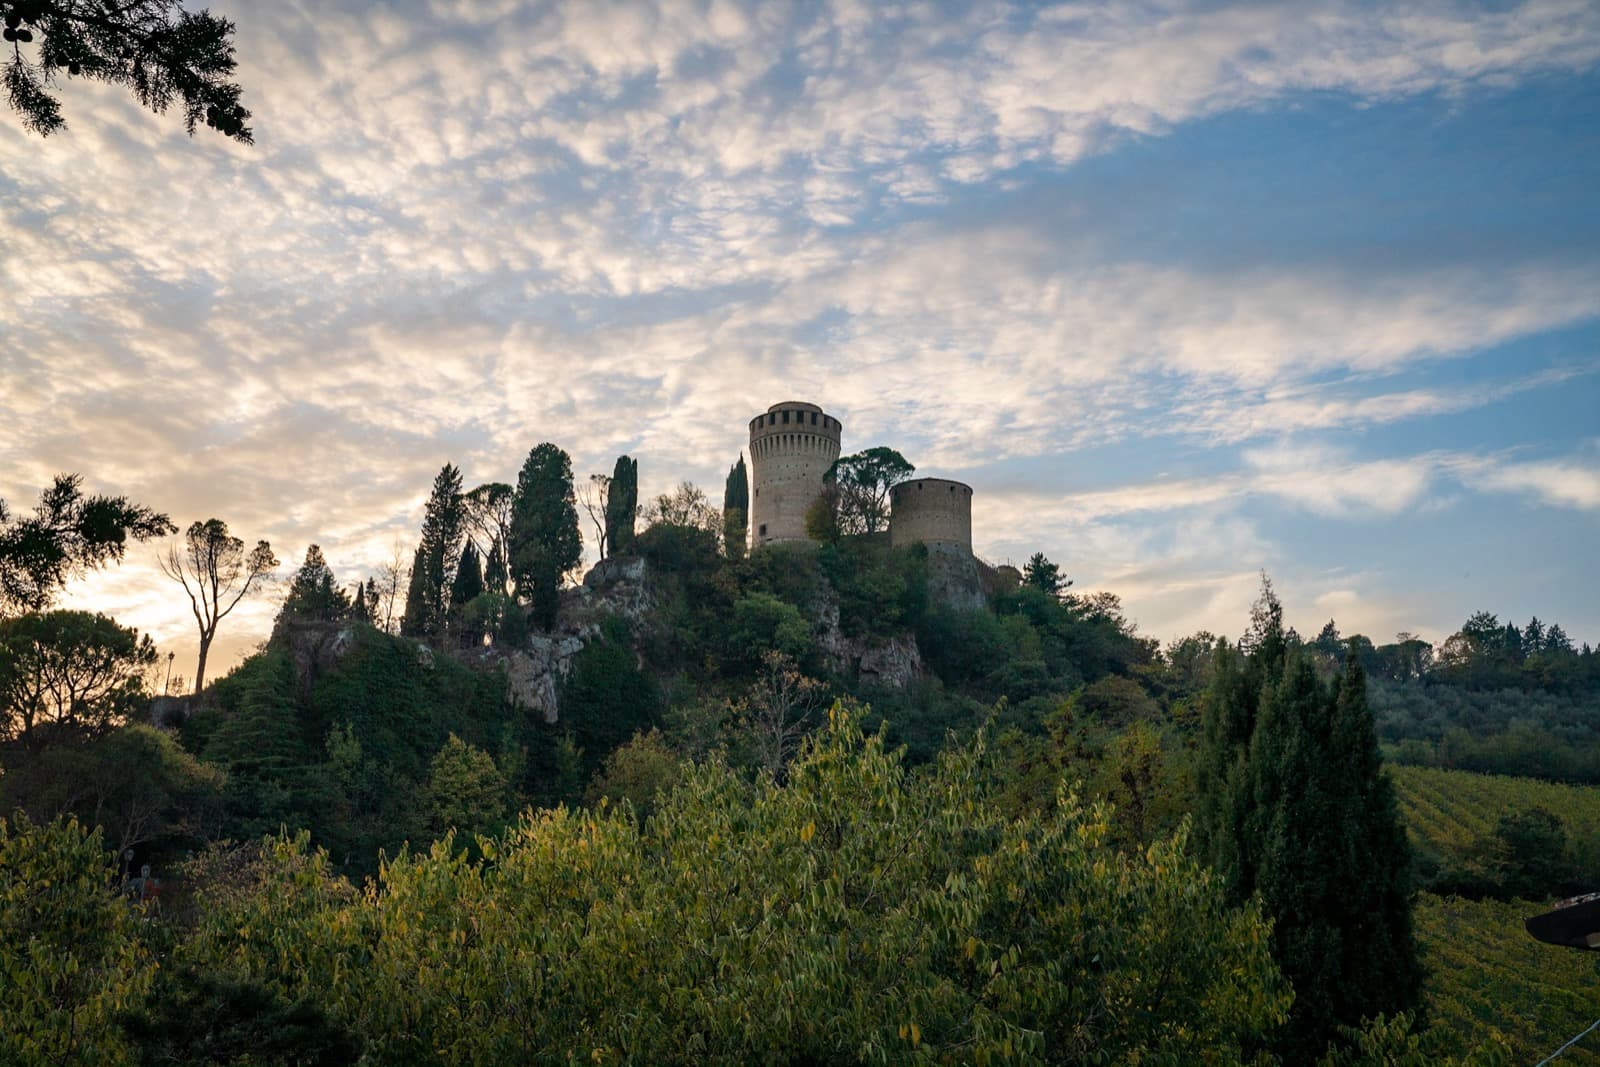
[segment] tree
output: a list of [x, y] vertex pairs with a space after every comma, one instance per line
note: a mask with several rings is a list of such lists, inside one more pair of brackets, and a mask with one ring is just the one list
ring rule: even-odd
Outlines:
[[465, 834], [488, 832], [501, 819], [506, 805], [506, 785], [491, 756], [486, 752], [465, 742], [453, 733], [431, 762], [427, 792], [431, 826], [439, 834], [453, 828]]
[[763, 668], [756, 682], [735, 706], [737, 717], [751, 743], [757, 766], [781, 783], [787, 766], [799, 749], [802, 740], [815, 724], [814, 717], [823, 709], [825, 684], [802, 674], [793, 658], [779, 651], [769, 651], [762, 658]]
[[531, 600], [535, 624], [546, 630], [554, 626], [559, 606], [559, 591], [565, 575], [581, 561], [581, 537], [578, 525], [570, 457], [556, 445], [546, 442], [533, 447], [520, 471], [511, 520], [509, 563], [519, 594]]
[[579, 488], [578, 499], [595, 531], [598, 559], [603, 560], [607, 558], [608, 540], [607, 521], [608, 501], [612, 478], [603, 474], [591, 474], [585, 484]]
[[[394, 632], [396, 606], [402, 585], [409, 589], [412, 569], [405, 564], [404, 546], [398, 540], [392, 545], [390, 558], [379, 566], [377, 574], [369, 581], [369, 590], [376, 589], [377, 605], [373, 613], [373, 625], [387, 633]], [[401, 601], [401, 611], [405, 605]]]
[[744, 458], [741, 454], [736, 464], [730, 469], [725, 485], [723, 504], [724, 534], [724, 544], [726, 553], [730, 559], [742, 559], [746, 553], [749, 504], [749, 481]]
[[[275, 624], [275, 629], [289, 621], [336, 621], [344, 618], [351, 612], [352, 604], [349, 595], [339, 588], [319, 546], [312, 543], [308, 548], [303, 562], [294, 575]], [[357, 594], [364, 596], [364, 589]]]
[[183, 749], [173, 735], [144, 724], [128, 724], [82, 745], [52, 745], [25, 762], [9, 764], [0, 780], [0, 811], [26, 810], [37, 821], [73, 814], [87, 825], [101, 827], [117, 854], [131, 848], [177, 848], [213, 838], [219, 828], [223, 779], [221, 770]]
[[[408, 623], [402, 625], [410, 635], [425, 638], [436, 638], [444, 633], [450, 612], [452, 588], [467, 529], [467, 507], [463, 496], [460, 470], [447, 463], [436, 477], [426, 505], [406, 608]], [[412, 590], [418, 597], [414, 603], [411, 597]]]
[[269, 543], [263, 539], [246, 555], [242, 539], [232, 537], [224, 520], [213, 518], [202, 522], [197, 521], [188, 528], [181, 543], [170, 546], [159, 562], [164, 574], [181, 584], [189, 598], [199, 634], [199, 648], [194, 691], [197, 695], [203, 690], [207, 658], [219, 624], [251, 590], [266, 580], [278, 565]]
[[1065, 590], [1073, 584], [1071, 580], [1063, 578], [1058, 565], [1052, 562], [1041, 552], [1035, 552], [1024, 566], [1022, 580], [1024, 585], [1037, 589], [1053, 597], [1060, 597]]
[[464, 606], [480, 596], [485, 590], [484, 577], [477, 550], [469, 540], [462, 550], [455, 572], [451, 593], [451, 604], [453, 610], [458, 616]]
[[160, 114], [176, 101], [181, 105], [185, 127], [192, 136], [200, 121], [241, 143], [252, 143], [252, 133], [246, 122], [252, 114], [239, 103], [242, 88], [230, 79], [236, 67], [232, 22], [204, 11], [193, 13], [182, 10], [176, 0], [124, 0], [116, 3], [91, 0], [11, 0], [3, 5], [6, 39], [13, 55], [2, 71], [10, 102], [27, 128], [45, 137], [66, 127], [58, 101], [48, 90], [55, 78], [64, 73], [130, 88], [140, 104]]
[[890, 494], [893, 486], [909, 478], [915, 469], [897, 450], [879, 446], [837, 459], [828, 470], [825, 480], [835, 485], [839, 493], [838, 510], [840, 527], [845, 534], [873, 534], [887, 527], [890, 514]]
[[1206, 854], [1238, 903], [1258, 896], [1273, 924], [1272, 951], [1297, 996], [1277, 1049], [1290, 1062], [1311, 1062], [1342, 1030], [1378, 1014], [1409, 1010], [1418, 1002], [1421, 973], [1411, 928], [1409, 850], [1389, 778], [1382, 769], [1363, 671], [1352, 654], [1332, 690], [1323, 687], [1308, 659], [1288, 642], [1282, 628], [1282, 608], [1264, 575], [1262, 592], [1251, 612], [1250, 649], [1242, 665], [1231, 649], [1221, 648], [1206, 705], [1198, 771], [1200, 792], [1197, 825]]
[[50, 488], [43, 491], [31, 517], [12, 519], [4, 501], [0, 499], [0, 616], [13, 611], [41, 611], [48, 607], [67, 581], [109, 561], [121, 561], [129, 538], [142, 541], [176, 532], [168, 516], [129, 502], [124, 497], [83, 496], [80, 475], [57, 475]]
[[490, 550], [484, 569], [484, 585], [487, 591], [504, 597], [509, 581], [502, 542], [497, 541]]
[[92, 738], [127, 718], [145, 698], [144, 676], [156, 661], [156, 652], [149, 636], [121, 626], [107, 616], [80, 611], [55, 611], [0, 620], [0, 740], [20, 742], [24, 748], [33, 748], [44, 732]]
[[606, 541], [612, 555], [627, 554], [632, 552], [638, 508], [637, 461], [624, 455], [617, 458], [608, 488], [606, 508]]
[[[509, 534], [514, 494], [514, 488], [507, 483], [491, 482], [476, 487], [464, 496], [468, 537], [475, 543], [479, 557], [487, 560], [498, 546], [503, 554]], [[506, 593], [503, 575], [500, 587], [491, 587], [491, 592]]]
[[414, 552], [412, 564], [407, 570], [407, 589], [403, 612], [399, 624], [399, 631], [402, 636], [415, 637], [425, 636], [428, 623], [428, 599], [425, 588], [425, 569], [422, 562], [422, 549], [420, 545]]
[[722, 529], [722, 519], [717, 510], [710, 505], [705, 493], [692, 483], [683, 481], [673, 492], [657, 496], [645, 513], [645, 518], [648, 526], [664, 525], [702, 530], [720, 536]]

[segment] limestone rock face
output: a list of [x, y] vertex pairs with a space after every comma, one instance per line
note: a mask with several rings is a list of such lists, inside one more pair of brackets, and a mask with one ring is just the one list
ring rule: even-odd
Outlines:
[[905, 635], [860, 651], [858, 662], [858, 676], [863, 684], [902, 689], [923, 675], [923, 663], [914, 637]]
[[902, 689], [923, 675], [923, 663], [914, 636], [906, 634], [889, 639], [845, 636], [839, 625], [840, 612], [837, 602], [830, 599], [816, 605], [816, 642], [831, 670], [843, 674], [855, 673], [863, 685]]
[[533, 634], [524, 648], [501, 650], [491, 653], [503, 659], [507, 673], [510, 699], [514, 705], [538, 712], [551, 725], [559, 720], [559, 691], [561, 682], [566, 678], [578, 653], [600, 635], [605, 618], [615, 615], [636, 626], [645, 622], [654, 604], [648, 585], [648, 572], [644, 560], [635, 556], [603, 560], [587, 573], [580, 585], [563, 591], [555, 629], [549, 633]]
[[570, 671], [574, 657], [583, 649], [587, 641], [576, 635], [555, 635], [537, 634], [530, 637], [527, 647], [510, 651], [504, 654], [510, 700], [513, 704], [542, 714], [546, 723], [558, 722], [558, 686]]

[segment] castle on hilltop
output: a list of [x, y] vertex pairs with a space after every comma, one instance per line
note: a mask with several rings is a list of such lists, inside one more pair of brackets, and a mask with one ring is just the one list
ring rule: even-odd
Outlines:
[[[749, 446], [751, 473], [750, 542], [753, 548], [775, 543], [807, 541], [805, 514], [824, 488], [825, 475], [841, 453], [842, 424], [816, 404], [784, 400], [749, 421]], [[888, 540], [897, 547], [920, 543], [927, 547], [941, 586], [948, 587], [942, 598], [959, 602], [983, 600], [972, 550], [971, 516], [972, 488], [961, 482], [939, 478], [917, 478], [893, 486]]]

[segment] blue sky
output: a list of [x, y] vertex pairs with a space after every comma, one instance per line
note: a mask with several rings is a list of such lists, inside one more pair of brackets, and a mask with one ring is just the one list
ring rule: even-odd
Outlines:
[[[247, 538], [269, 537], [289, 567], [313, 540], [352, 583], [413, 542], [430, 479], [449, 460], [472, 482], [511, 479], [530, 446], [551, 439], [571, 452], [580, 477], [633, 453], [647, 494], [689, 479], [717, 494], [754, 413], [783, 398], [813, 399], [845, 421], [847, 449], [894, 445], [926, 473], [970, 481], [978, 552], [997, 563], [1045, 550], [1084, 589], [1117, 591], [1143, 630], [1168, 640], [1201, 628], [1237, 635], [1263, 568], [1271, 574], [1296, 626], [1444, 638], [1473, 610], [1558, 621], [1582, 641], [1600, 634], [1600, 9], [1590, 2], [957, 4], [524, 3], [490, 0], [212, 6], [233, 19], [256, 146], [196, 136], [99, 85], [62, 86], [69, 131], [42, 142], [0, 121], [0, 371], [0, 497], [21, 505], [62, 469], [191, 521], [217, 514]], [[76, 587], [72, 600], [116, 613], [187, 656], [192, 622], [146, 551]], [[274, 607], [267, 597], [226, 623], [225, 659], [264, 637]]]

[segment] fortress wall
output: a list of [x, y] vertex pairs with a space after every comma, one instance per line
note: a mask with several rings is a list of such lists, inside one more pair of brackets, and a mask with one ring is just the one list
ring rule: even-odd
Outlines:
[[967, 484], [945, 479], [925, 478], [903, 482], [891, 489], [890, 541], [896, 547], [917, 543], [955, 546], [970, 554], [972, 545], [971, 518], [972, 489]]
[[816, 405], [795, 401], [777, 403], [750, 422], [751, 499], [750, 504], [751, 546], [777, 541], [806, 540], [805, 514], [822, 489], [824, 475], [840, 454], [842, 425]]

